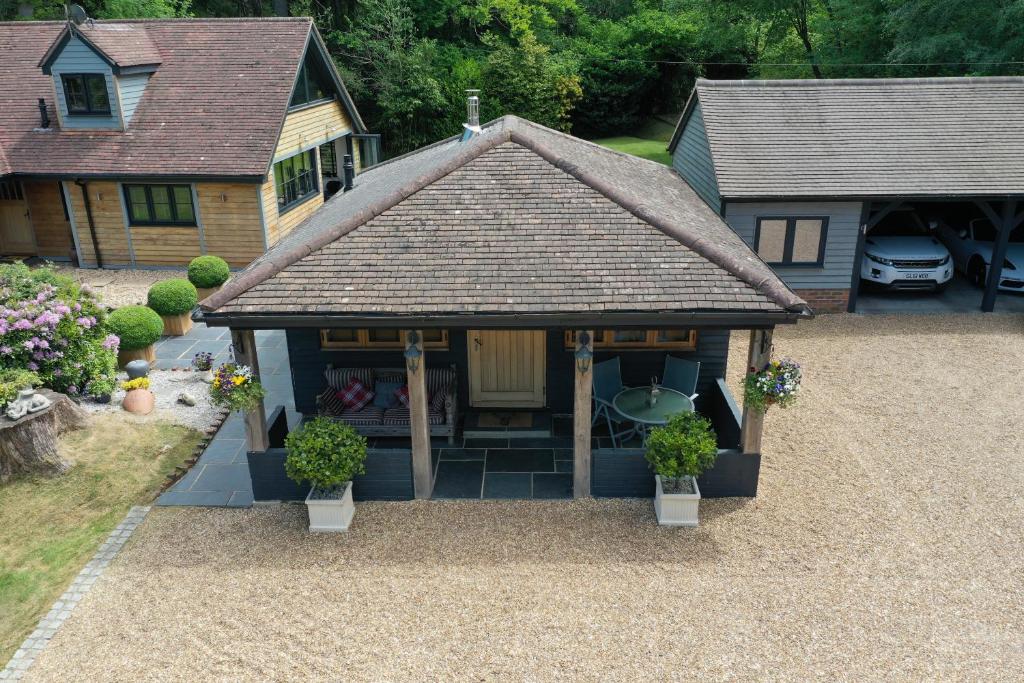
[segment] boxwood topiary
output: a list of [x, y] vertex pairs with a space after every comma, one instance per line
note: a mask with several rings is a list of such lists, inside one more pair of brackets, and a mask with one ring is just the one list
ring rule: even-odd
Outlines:
[[177, 278], [162, 281], [153, 285], [148, 292], [148, 306], [159, 314], [169, 316], [185, 314], [191, 311], [198, 302], [197, 288], [188, 280]]
[[211, 255], [198, 256], [191, 261], [188, 267], [188, 279], [196, 288], [214, 288], [222, 285], [230, 278], [230, 268], [226, 261], [219, 257]]
[[127, 306], [113, 311], [107, 319], [108, 328], [120, 338], [120, 348], [127, 350], [134, 350], [144, 348], [156, 342], [163, 332], [163, 321], [155, 311], [145, 306]]
[[325, 417], [317, 417], [287, 435], [285, 441], [287, 453], [285, 468], [287, 476], [298, 483], [307, 482], [320, 491], [330, 491], [351, 480], [355, 475], [365, 473], [364, 461], [367, 454], [367, 440], [349, 424]]

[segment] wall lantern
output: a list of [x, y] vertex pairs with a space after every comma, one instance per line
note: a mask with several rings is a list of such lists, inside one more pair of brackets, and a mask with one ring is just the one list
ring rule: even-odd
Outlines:
[[590, 335], [586, 332], [580, 332], [577, 339], [578, 347], [575, 353], [577, 368], [582, 375], [589, 371], [593, 357], [593, 353], [590, 348]]
[[407, 343], [404, 355], [408, 368], [412, 373], [416, 373], [419, 367], [420, 360], [423, 354], [419, 347], [419, 334], [414, 330], [407, 333]]

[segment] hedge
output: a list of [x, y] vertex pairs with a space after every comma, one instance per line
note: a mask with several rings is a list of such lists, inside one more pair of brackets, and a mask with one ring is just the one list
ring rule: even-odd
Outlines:
[[188, 267], [188, 279], [196, 288], [214, 288], [222, 285], [230, 278], [230, 268], [226, 261], [219, 257], [211, 255], [198, 256], [191, 261]]
[[161, 281], [155, 284], [149, 289], [147, 305], [159, 314], [169, 316], [185, 314], [191, 311], [198, 304], [198, 297], [196, 287], [188, 280], [178, 278]]
[[163, 321], [153, 309], [143, 306], [126, 306], [112, 312], [109, 316], [107, 322], [109, 329], [120, 338], [120, 347], [127, 350], [134, 350], [144, 348], [158, 341], [163, 331]]

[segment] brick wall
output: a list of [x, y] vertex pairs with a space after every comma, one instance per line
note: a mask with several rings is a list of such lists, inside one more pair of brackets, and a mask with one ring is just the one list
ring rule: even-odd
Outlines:
[[849, 289], [798, 289], [794, 291], [805, 300], [817, 314], [846, 312], [849, 298]]

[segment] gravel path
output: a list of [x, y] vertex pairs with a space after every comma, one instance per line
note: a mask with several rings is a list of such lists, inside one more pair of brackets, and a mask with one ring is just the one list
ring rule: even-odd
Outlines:
[[[156, 396], [155, 409], [150, 415], [138, 418], [144, 420], [165, 420], [202, 431], [212, 425], [220, 410], [211, 403], [209, 397], [209, 386], [200, 379], [198, 373], [186, 370], [171, 371], [167, 370], [153, 370], [149, 373], [150, 389]], [[83, 401], [81, 405], [90, 412], [97, 413], [113, 411], [122, 411], [121, 403], [126, 393], [119, 388], [115, 392], [109, 404], [100, 404], [87, 400]], [[178, 396], [183, 393], [189, 393], [195, 400], [195, 406], [188, 406], [178, 402]], [[118, 375], [119, 382], [127, 379], [127, 375], [123, 372]]]
[[187, 277], [187, 270], [141, 270], [119, 269], [115, 270], [72, 268], [68, 266], [57, 266], [58, 270], [73, 277], [81, 283], [89, 285], [100, 294], [100, 300], [109, 307], [116, 308], [127, 305], [142, 305], [146, 304], [148, 289], [155, 283], [166, 279]]
[[[1024, 377], [1024, 318], [1010, 316], [830, 317], [777, 332], [776, 352], [801, 360], [807, 375], [800, 405], [769, 414], [759, 498], [703, 501], [698, 530], [657, 529], [650, 501], [361, 503], [348, 536], [310, 535], [304, 531], [304, 509], [294, 506], [245, 510], [161, 509], [154, 512], [39, 659], [27, 680], [565, 680], [765, 679], [778, 680], [1021, 680], [1024, 676], [1024, 450], [1021, 431]], [[747, 341], [738, 333], [734, 342], [732, 382], [741, 370]]]

